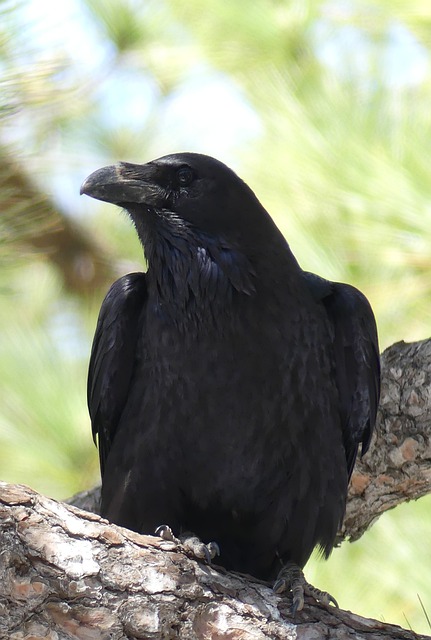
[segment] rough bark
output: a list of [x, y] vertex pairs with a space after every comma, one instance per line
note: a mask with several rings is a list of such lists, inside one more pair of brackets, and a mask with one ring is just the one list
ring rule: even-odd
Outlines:
[[142, 536], [111, 524], [95, 515], [44, 497], [25, 487], [0, 483], [1, 554], [0, 559], [0, 637], [15, 640], [43, 638], [50, 640], [142, 639], [227, 640], [310, 640], [318, 638], [380, 640], [384, 638], [411, 640], [421, 637], [398, 627], [367, 619], [344, 611], [307, 602], [305, 607], [293, 621], [289, 614], [289, 600], [275, 594], [268, 586], [253, 579], [231, 574], [192, 560], [174, 543], [148, 536]]
[[[196, 562], [174, 543], [134, 533], [113, 525], [93, 514], [41, 496], [27, 488], [0, 483], [0, 638], [23, 640], [46, 638], [50, 640], [143, 639], [222, 640], [301, 639], [332, 638], [339, 640], [417, 639], [421, 637], [409, 631], [306, 600], [306, 606], [293, 621], [289, 614], [289, 599], [275, 594], [263, 583]], [[383, 353], [383, 383], [378, 432], [371, 451], [359, 465], [353, 480], [343, 537], [357, 538], [384, 511], [403, 501], [430, 493], [431, 427], [431, 344], [430, 340], [413, 344], [397, 343]], [[86, 496], [88, 505], [98, 496], [91, 491]]]
[[350, 488], [347, 509], [341, 536], [352, 541], [358, 539], [382, 513], [402, 502], [421, 497], [431, 492], [431, 339], [412, 343], [399, 342], [386, 349], [382, 356], [382, 390], [376, 432], [369, 451], [356, 465]]

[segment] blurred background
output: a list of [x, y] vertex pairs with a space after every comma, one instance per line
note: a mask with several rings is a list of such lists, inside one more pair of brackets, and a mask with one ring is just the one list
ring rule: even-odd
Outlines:
[[[431, 71], [431, 3], [427, 0], [234, 0], [115, 0], [2, 1], [0, 10], [0, 478], [27, 485], [61, 499], [95, 484], [99, 479], [97, 454], [91, 439], [86, 404], [86, 369], [99, 306], [111, 282], [124, 272], [144, 269], [143, 254], [130, 224], [117, 208], [78, 196], [80, 184], [91, 171], [118, 160], [145, 162], [167, 153], [188, 150], [208, 153], [227, 163], [247, 181], [280, 226], [302, 266], [325, 277], [354, 284], [368, 296], [376, 313], [382, 349], [396, 341], [424, 339], [431, 335]], [[430, 497], [387, 513], [359, 542], [336, 549], [327, 563], [314, 558], [307, 567], [307, 579], [334, 594], [341, 607], [429, 634], [431, 605]]]

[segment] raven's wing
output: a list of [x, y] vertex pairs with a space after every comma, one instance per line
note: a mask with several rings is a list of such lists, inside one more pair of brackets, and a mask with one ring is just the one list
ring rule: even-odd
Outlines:
[[94, 337], [89, 367], [87, 394], [88, 406], [92, 424], [93, 439], [98, 441], [100, 464], [103, 477], [104, 467], [127, 396], [133, 372], [139, 334], [142, 329], [140, 321], [147, 297], [146, 278], [144, 273], [133, 273], [122, 277], [111, 286], [102, 304]]
[[380, 364], [377, 331], [374, 315], [366, 297], [354, 287], [346, 284], [330, 282], [311, 273], [304, 272], [305, 279], [315, 299], [323, 303], [333, 331], [333, 341], [336, 383], [339, 391], [343, 436], [349, 478], [354, 466], [359, 444], [362, 443], [361, 451], [362, 455], [367, 451], [375, 423], [380, 393]]

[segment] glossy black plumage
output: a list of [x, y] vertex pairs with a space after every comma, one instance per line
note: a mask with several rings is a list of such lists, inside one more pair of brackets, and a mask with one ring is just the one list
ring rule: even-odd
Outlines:
[[133, 221], [148, 260], [148, 272], [125, 275], [112, 286], [102, 305], [91, 355], [88, 386], [88, 400], [94, 436], [98, 438], [102, 476], [102, 514], [114, 522], [144, 533], [153, 533], [158, 524], [169, 524], [175, 532], [192, 531], [205, 541], [216, 540], [221, 548], [220, 564], [265, 579], [274, 579], [284, 562], [293, 562], [303, 567], [316, 544], [328, 555], [344, 512], [348, 482], [360, 444], [367, 450], [375, 420], [379, 395], [379, 362], [377, 336], [373, 314], [365, 297], [351, 286], [332, 282], [302, 271], [277, 227], [246, 184], [222, 163], [203, 155], [186, 153], [170, 155], [145, 165], [122, 163], [95, 171], [83, 184], [82, 193], [125, 207]]

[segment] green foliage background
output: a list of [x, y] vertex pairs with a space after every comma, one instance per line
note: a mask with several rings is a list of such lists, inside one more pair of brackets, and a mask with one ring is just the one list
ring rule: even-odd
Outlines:
[[[23, 483], [62, 499], [98, 480], [97, 455], [92, 443], [85, 401], [87, 361], [98, 309], [109, 283], [116, 275], [142, 266], [142, 253], [130, 225], [112, 207], [78, 199], [79, 184], [91, 170], [120, 159], [143, 162], [167, 153], [188, 149], [215, 155], [232, 166], [248, 182], [277, 221], [303, 267], [331, 279], [351, 282], [365, 292], [376, 313], [382, 345], [428, 337], [431, 317], [430, 241], [431, 5], [425, 0], [394, 2], [387, 0], [267, 0], [226, 2], [222, 0], [92, 0], [63, 2], [54, 13], [49, 2], [0, 2], [0, 380], [0, 473], [3, 480]], [[337, 549], [328, 563], [312, 560], [307, 567], [308, 579], [335, 594], [341, 606], [426, 633], [431, 629], [416, 593], [430, 612], [431, 568], [429, 498], [412, 505], [404, 505], [382, 518], [360, 542]], [[74, 230], [60, 249], [55, 231], [73, 222], [92, 242], [85, 259], [74, 250]], [[68, 280], [63, 260], [68, 256], [87, 279]], [[103, 278], [91, 280], [97, 254], [102, 256]]]

